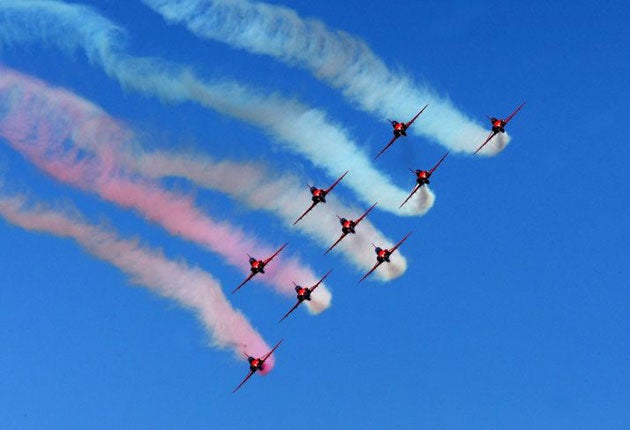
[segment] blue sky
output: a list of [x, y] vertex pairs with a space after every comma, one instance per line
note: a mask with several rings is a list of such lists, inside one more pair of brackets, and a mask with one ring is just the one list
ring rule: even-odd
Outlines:
[[[361, 275], [337, 255], [323, 257], [320, 247], [276, 222], [273, 216], [249, 210], [213, 192], [197, 190], [182, 180], [166, 183], [175, 189], [195, 192], [199, 205], [248, 229], [271, 244], [289, 242], [291, 252], [307, 261], [321, 274], [333, 268], [328, 285], [334, 294], [332, 308], [315, 318], [300, 309], [280, 326], [276, 321], [294, 303], [255, 283], [230, 299], [271, 344], [284, 337], [272, 374], [254, 378], [234, 396], [230, 392], [248, 371], [231, 353], [208, 347], [208, 337], [194, 315], [174, 303], [131, 285], [119, 270], [90, 256], [73, 242], [48, 235], [30, 233], [0, 221], [2, 286], [0, 290], [0, 427], [9, 429], [64, 428], [260, 428], [623, 429], [630, 425], [627, 282], [628, 212], [625, 197], [627, 146], [623, 135], [628, 99], [625, 25], [630, 11], [626, 4], [577, 5], [573, 2], [539, 3], [493, 2], [350, 2], [291, 2], [301, 17], [313, 17], [362, 39], [395, 70], [405, 71], [450, 99], [462, 111], [482, 122], [486, 115], [507, 115], [524, 99], [528, 103], [509, 126], [512, 143], [496, 157], [450, 156], [431, 179], [437, 202], [424, 217], [399, 218], [378, 210], [368, 217], [392, 239], [415, 232], [402, 248], [410, 264], [405, 275], [389, 283], [355, 283]], [[190, 103], [170, 104], [123, 89], [79, 53], [69, 58], [50, 46], [35, 43], [2, 49], [0, 57], [4, 65], [70, 90], [95, 103], [142, 134], [157, 147], [186, 150], [193, 148], [221, 157], [251, 159], [325, 183], [335, 180], [302, 158], [286, 152], [255, 127]], [[192, 65], [205, 76], [234, 78], [269, 92], [276, 90], [326, 111], [349, 129], [356, 141], [376, 152], [391, 134], [387, 122], [359, 110], [335, 91], [302, 70], [195, 36], [181, 26], [167, 24], [139, 1], [82, 1], [129, 31], [128, 51]], [[194, 244], [173, 237], [135, 214], [50, 179], [6, 145], [1, 145], [0, 161], [6, 183], [29, 190], [43, 201], [70, 201], [92, 220], [106, 219], [123, 237], [137, 236], [173, 259], [183, 259], [214, 274], [228, 291], [241, 280], [242, 274]], [[411, 136], [392, 147], [377, 165], [405, 189], [414, 186], [407, 167], [428, 168], [441, 156], [445, 148], [421, 137]], [[350, 202], [356, 197], [342, 185], [334, 192]]]

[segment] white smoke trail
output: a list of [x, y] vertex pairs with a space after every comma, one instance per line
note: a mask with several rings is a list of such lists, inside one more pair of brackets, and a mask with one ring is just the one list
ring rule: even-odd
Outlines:
[[[159, 224], [170, 233], [194, 242], [217, 253], [228, 263], [249, 275], [249, 267], [244, 264], [246, 254], [255, 250], [265, 258], [274, 251], [269, 247], [265, 247], [257, 241], [252, 233], [247, 233], [227, 222], [217, 222], [195, 205], [191, 198], [168, 191], [155, 182], [139, 177], [128, 171], [117, 160], [116, 149], [129, 134], [94, 106], [63, 91], [50, 90], [49, 97], [45, 97], [48, 90], [41, 82], [32, 80], [11, 70], [0, 67], [0, 135], [14, 148], [47, 173], [56, 179], [96, 194], [106, 200], [137, 211], [150, 220]], [[266, 276], [257, 276], [256, 281], [273, 286], [276, 291], [290, 297], [296, 297], [291, 282], [296, 278], [302, 282], [315, 282], [317, 278], [311, 269], [296, 258], [289, 258], [279, 254]], [[330, 306], [331, 294], [323, 285], [308, 304], [308, 309], [318, 314]], [[76, 146], [100, 145], [98, 156], [80, 152]], [[73, 146], [78, 141], [85, 142]]]
[[[182, 177], [202, 187], [223, 192], [255, 209], [261, 209], [274, 213], [291, 229], [298, 229], [323, 247], [328, 247], [340, 233], [340, 226], [335, 214], [355, 219], [361, 214], [360, 209], [344, 207], [337, 197], [331, 197], [325, 207], [314, 209], [312, 216], [307, 217], [294, 227], [292, 223], [310, 203], [310, 195], [303, 181], [292, 175], [278, 175], [268, 171], [261, 163], [239, 163], [226, 161], [218, 162], [204, 154], [188, 154], [172, 151], [147, 151], [130, 130], [109, 116], [103, 110], [86, 100], [64, 89], [50, 87], [43, 82], [5, 68], [0, 67], [0, 107], [9, 108], [14, 114], [6, 114], [14, 121], [5, 121], [0, 115], [0, 134], [7, 126], [16, 129], [29, 129], [17, 117], [16, 112], [23, 111], [33, 117], [47, 118], [49, 124], [61, 124], [69, 129], [50, 135], [55, 141], [68, 135], [76, 147], [98, 155], [111, 170], [124, 169], [139, 173], [150, 179], [159, 179], [167, 177]], [[365, 218], [361, 223], [356, 236], [351, 235], [335, 248], [360, 270], [368, 270], [374, 264], [374, 256], [370, 251], [372, 242], [388, 246], [391, 242]], [[390, 280], [403, 274], [406, 269], [406, 261], [402, 253], [397, 260], [376, 274], [382, 280]], [[319, 303], [322, 295], [330, 296], [330, 292], [323, 286], [316, 291], [313, 304]], [[299, 282], [309, 282], [309, 279], [294, 279]], [[41, 125], [44, 121], [30, 123]]]
[[[262, 209], [273, 213], [280, 217], [288, 228], [298, 229], [324, 248], [329, 246], [341, 235], [341, 227], [336, 215], [356, 220], [366, 210], [355, 207], [345, 207], [334, 197], [328, 198], [325, 208], [316, 208], [311, 215], [306, 217], [293, 227], [293, 222], [310, 203], [310, 196], [303, 182], [293, 175], [283, 175], [274, 179], [272, 173], [265, 171], [265, 167], [259, 164], [234, 163], [225, 161], [217, 162], [202, 154], [189, 154], [161, 152], [137, 152], [131, 163], [144, 175], [155, 178], [161, 178], [169, 176], [184, 178], [202, 187], [222, 191], [255, 209]], [[349, 235], [335, 247], [333, 252], [339, 252], [358, 269], [365, 270], [370, 269], [375, 262], [375, 255], [371, 251], [373, 242], [385, 247], [391, 247], [394, 243], [387, 238], [366, 218], [357, 226], [357, 235]], [[391, 263], [374, 274], [382, 280], [390, 280], [401, 275], [406, 271], [407, 261], [401, 252]]]
[[251, 325], [243, 314], [232, 307], [222, 292], [219, 282], [208, 273], [196, 267], [191, 267], [180, 261], [175, 262], [166, 258], [163, 253], [140, 244], [138, 240], [126, 240], [119, 238], [116, 234], [101, 227], [87, 223], [75, 211], [69, 212], [29, 203], [24, 195], [7, 195], [0, 184], [0, 215], [13, 224], [29, 231], [46, 232], [60, 237], [73, 239], [88, 252], [96, 257], [113, 265], [128, 275], [132, 283], [141, 285], [162, 296], [169, 298], [194, 311], [210, 336], [213, 347], [232, 349], [236, 358], [243, 360], [242, 352], [246, 346], [248, 353], [263, 354], [269, 350], [268, 345]]
[[[89, 8], [52, 1], [35, 0], [29, 1], [5, 0], [0, 5], [0, 44], [8, 45], [36, 41], [53, 44], [69, 52], [82, 48], [90, 61], [102, 67], [109, 76], [119, 81], [122, 86], [172, 102], [192, 101], [247, 122], [260, 128], [287, 149], [304, 156], [334, 179], [347, 169], [352, 171], [344, 181], [344, 186], [350, 187], [366, 205], [379, 201], [379, 208], [396, 214], [409, 216], [422, 214], [429, 210], [434, 201], [434, 194], [428, 189], [416, 196], [402, 209], [397, 208], [407, 195], [407, 191], [396, 187], [389, 177], [377, 170], [366, 153], [352, 141], [343, 127], [330, 121], [323, 111], [308, 107], [296, 101], [285, 99], [276, 94], [266, 95], [233, 81], [204, 81], [189, 69], [153, 58], [131, 56], [124, 49], [125, 34], [123, 30]], [[343, 159], [343, 169], [339, 166]]]
[[[392, 72], [382, 60], [360, 39], [341, 31], [331, 31], [323, 22], [313, 19], [303, 19], [293, 10], [286, 7], [248, 0], [141, 0], [171, 22], [183, 23], [188, 29], [199, 37], [217, 40], [254, 53], [271, 56], [287, 64], [307, 69], [317, 78], [342, 91], [345, 96], [363, 110], [376, 114], [379, 118], [394, 117], [401, 121], [407, 121], [424, 105], [428, 103], [429, 107], [419, 122], [410, 129], [412, 133], [428, 137], [447, 147], [450, 151], [472, 153], [490, 132], [474, 122], [456, 108], [450, 100], [437, 94], [427, 86], [416, 85], [411, 77]], [[480, 155], [493, 155], [501, 151], [507, 144], [510, 138], [506, 135], [497, 135]]]

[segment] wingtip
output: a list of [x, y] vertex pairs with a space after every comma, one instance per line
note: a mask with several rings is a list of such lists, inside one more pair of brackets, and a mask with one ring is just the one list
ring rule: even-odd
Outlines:
[[319, 286], [329, 275], [333, 270], [334, 269], [329, 269], [327, 273], [320, 279], [316, 285]]

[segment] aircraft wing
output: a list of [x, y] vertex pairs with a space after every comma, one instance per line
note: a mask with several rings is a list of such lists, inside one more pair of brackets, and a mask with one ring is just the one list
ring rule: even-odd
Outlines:
[[370, 271], [369, 271], [357, 282], [360, 283], [365, 279], [375, 270], [382, 264], [382, 261], [377, 261], [377, 262]]
[[313, 202], [309, 208], [292, 224], [294, 225], [298, 223], [296, 222], [298, 222], [308, 213], [316, 206], [318, 202]]
[[406, 128], [407, 128], [417, 119], [419, 115], [423, 113], [423, 112], [428, 106], [428, 104], [424, 106], [411, 120], [405, 124]]
[[325, 194], [329, 193], [345, 176], [349, 171], [347, 171], [339, 177], [329, 188], [325, 190]]
[[245, 378], [233, 391], [234, 394], [242, 385], [244, 385], [247, 381], [255, 372], [254, 370], [250, 370], [249, 374], [248, 374]]
[[288, 243], [285, 243], [270, 257], [263, 261], [265, 262], [262, 262], [266, 265], [267, 264], [274, 258], [286, 247]]
[[473, 154], [474, 155], [478, 153], [493, 137], [498, 133], [494, 131], [491, 131], [489, 135], [485, 141], [481, 144]]
[[355, 221], [354, 220], [355, 228], [367, 215], [377, 204], [377, 202], [373, 204], [360, 218]]
[[281, 322], [293, 312], [293, 311], [303, 302], [298, 300], [294, 306], [281, 318], [279, 322]]
[[373, 158], [376, 159], [383, 153], [397, 140], [399, 136], [395, 135], [394, 135], [387, 145]]
[[409, 232], [406, 236], [397, 243], [394, 247], [389, 250], [390, 251], [390, 255], [408, 238], [412, 233], [413, 232]]
[[440, 159], [437, 164], [433, 166], [429, 171], [429, 175], [433, 173], [439, 166], [449, 154], [448, 150], [447, 153]]
[[399, 207], [399, 209], [406, 204], [409, 199], [420, 189], [421, 185], [419, 184], [417, 184], [412, 191], [405, 200]]
[[348, 233], [342, 233], [342, 234], [333, 245], [330, 246], [324, 254], [325, 255], [335, 247]]
[[269, 352], [259, 359], [264, 363], [280, 345], [282, 343], [283, 339], [281, 339]]
[[330, 269], [315, 285], [310, 288], [310, 292], [312, 293], [328, 276], [332, 271], [332, 269]]
[[250, 280], [255, 276], [255, 273], [250, 273], [250, 275], [237, 287], [233, 290], [231, 294], [233, 294], [237, 291], [243, 286]]
[[515, 111], [504, 120], [504, 121], [506, 125], [517, 113], [525, 104], [527, 102], [523, 102]]

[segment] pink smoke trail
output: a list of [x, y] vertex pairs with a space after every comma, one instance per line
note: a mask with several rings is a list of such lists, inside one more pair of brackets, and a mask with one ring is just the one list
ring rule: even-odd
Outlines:
[[[306, 182], [290, 175], [277, 176], [267, 170], [259, 163], [238, 163], [226, 161], [218, 162], [202, 154], [186, 154], [162, 151], [145, 151], [137, 141], [133, 141], [133, 148], [128, 145], [134, 138], [133, 134], [97, 107], [74, 94], [60, 89], [53, 89], [38, 81], [23, 78], [16, 73], [9, 73], [1, 80], [32, 104], [37, 100], [38, 106], [32, 110], [42, 110], [44, 105], [57, 112], [71, 112], [73, 118], [80, 119], [83, 125], [75, 131], [72, 139], [74, 144], [85, 150], [96, 153], [110, 164], [121, 165], [152, 179], [160, 179], [168, 176], [184, 178], [202, 187], [221, 191], [256, 209], [264, 209], [277, 215], [290, 228], [300, 230], [325, 249], [340, 235], [340, 226], [336, 215], [356, 219], [366, 208], [346, 207], [339, 203], [339, 198], [331, 198], [324, 208], [317, 208], [313, 216], [307, 217], [293, 228], [292, 223], [310, 203], [310, 195], [305, 186]], [[335, 253], [340, 253], [361, 272], [368, 270], [374, 265], [374, 254], [370, 251], [372, 242], [386, 247], [394, 245], [368, 219], [362, 220], [356, 236], [350, 235], [335, 248]], [[376, 277], [384, 282], [400, 276], [406, 271], [407, 261], [401, 253], [396, 260], [377, 272]]]
[[[116, 80], [126, 89], [157, 97], [164, 101], [179, 103], [189, 101], [253, 125], [269, 136], [285, 150], [303, 156], [334, 179], [347, 169], [354, 173], [344, 180], [343, 186], [352, 190], [368, 206], [378, 200], [378, 209], [388, 211], [399, 216], [416, 216], [425, 214], [432, 207], [435, 197], [430, 189], [424, 188], [422, 193], [418, 193], [402, 208], [398, 207], [407, 195], [407, 187], [399, 188], [389, 176], [380, 171], [365, 150], [353, 140], [347, 128], [331, 119], [325, 111], [308, 106], [294, 99], [285, 98], [278, 93], [267, 94], [233, 80], [204, 80], [190, 68], [157, 58], [132, 56], [126, 50], [126, 32], [91, 8], [52, 0], [2, 0], [0, 4], [0, 50], [3, 46], [39, 41], [59, 47], [63, 51], [73, 53], [78, 50], [83, 51], [91, 63], [101, 67], [108, 76]], [[339, 160], [344, 160], [345, 166], [340, 170]]]
[[[9, 196], [0, 192], [0, 215], [10, 223], [29, 231], [50, 233], [59, 237], [73, 239], [88, 252], [96, 257], [113, 265], [129, 276], [131, 282], [143, 286], [160, 295], [176, 301], [195, 312], [209, 334], [213, 346], [224, 349], [230, 348], [238, 359], [243, 359], [242, 353], [246, 348], [249, 353], [262, 355], [269, 350], [269, 346], [260, 335], [250, 324], [243, 314], [232, 307], [221, 290], [220, 283], [208, 273], [196, 267], [191, 267], [180, 261], [176, 262], [168, 259], [159, 251], [140, 245], [137, 240], [123, 240], [114, 233], [97, 226], [86, 223], [80, 216], [66, 213], [39, 205], [31, 205], [23, 195]], [[266, 369], [270, 371], [274, 364], [272, 356]]]
[[[162, 178], [168, 176], [185, 178], [201, 187], [219, 190], [255, 209], [261, 209], [272, 212], [278, 216], [288, 228], [296, 229], [307, 235], [325, 250], [341, 235], [341, 227], [336, 215], [356, 220], [367, 208], [349, 207], [340, 203], [337, 196], [329, 198], [325, 208], [318, 207], [310, 214], [293, 227], [293, 221], [311, 204], [310, 195], [303, 181], [292, 175], [284, 175], [277, 178], [265, 172], [264, 166], [257, 164], [234, 163], [225, 161], [217, 162], [201, 154], [173, 154], [166, 152], [150, 151], [142, 151], [136, 148], [133, 164], [144, 175], [155, 178]], [[333, 253], [340, 253], [355, 267], [361, 271], [369, 270], [375, 262], [375, 255], [372, 251], [371, 242], [390, 248], [394, 244], [366, 218], [357, 226], [357, 235], [349, 235], [335, 247]], [[387, 281], [399, 277], [406, 271], [407, 262], [403, 254], [399, 254], [397, 259], [375, 274], [379, 280]]]
[[[252, 236], [226, 222], [216, 222], [198, 209], [190, 197], [177, 195], [162, 188], [157, 183], [134, 175], [117, 162], [116, 145], [109, 146], [107, 142], [124, 140], [129, 135], [118, 128], [112, 120], [99, 121], [104, 114], [99, 109], [85, 101], [74, 106], [71, 96], [66, 92], [49, 88], [41, 82], [24, 76], [5, 68], [0, 68], [0, 104], [4, 113], [0, 121], [0, 133], [14, 149], [20, 152], [41, 169], [56, 179], [87, 191], [94, 192], [104, 199], [137, 211], [148, 219], [161, 225], [170, 233], [195, 242], [221, 255], [231, 264], [240, 269], [244, 275], [250, 274], [245, 254], [250, 253], [258, 258], [265, 258], [273, 253], [274, 249], [260, 245]], [[311, 269], [303, 265], [295, 258], [286, 258], [280, 254], [269, 267], [267, 274], [256, 276], [255, 280], [271, 285], [279, 292], [290, 297], [294, 296], [292, 279], [305, 283], [314, 282], [318, 279]], [[317, 314], [330, 306], [331, 292], [325, 288], [319, 288], [308, 309]], [[66, 144], [81, 141], [77, 146], [100, 145], [99, 156], [95, 157]], [[48, 97], [41, 97], [42, 92], [49, 92]], [[30, 84], [19, 86], [26, 81]]]

